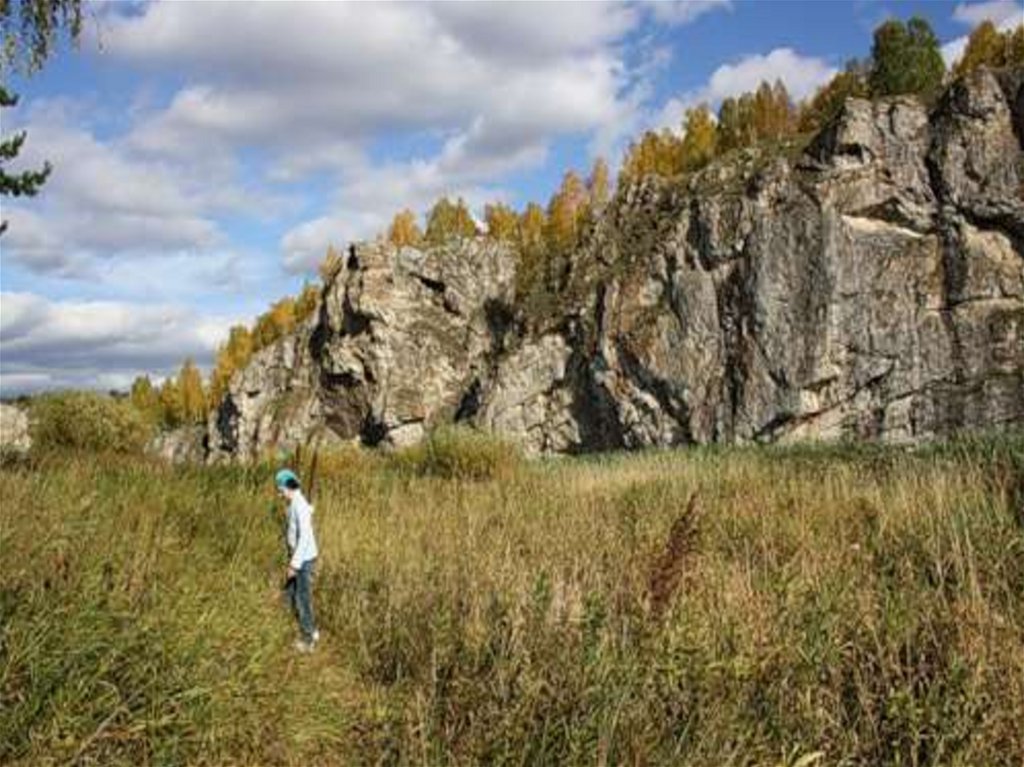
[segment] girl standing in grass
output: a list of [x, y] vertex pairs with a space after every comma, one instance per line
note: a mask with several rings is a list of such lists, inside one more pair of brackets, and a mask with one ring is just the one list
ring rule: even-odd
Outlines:
[[302, 636], [294, 645], [299, 652], [311, 652], [319, 639], [319, 632], [316, 628], [312, 604], [311, 587], [318, 551], [312, 523], [313, 508], [302, 494], [297, 476], [290, 469], [281, 469], [275, 476], [275, 483], [279, 491], [288, 501], [286, 538], [290, 557], [288, 562], [286, 588], [290, 603], [297, 617]]

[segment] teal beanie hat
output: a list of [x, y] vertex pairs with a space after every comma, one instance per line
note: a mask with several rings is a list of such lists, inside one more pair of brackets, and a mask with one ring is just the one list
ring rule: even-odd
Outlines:
[[289, 481], [293, 481], [297, 484], [300, 484], [297, 476], [289, 469], [285, 468], [278, 471], [275, 476], [275, 483], [278, 488], [285, 488]]

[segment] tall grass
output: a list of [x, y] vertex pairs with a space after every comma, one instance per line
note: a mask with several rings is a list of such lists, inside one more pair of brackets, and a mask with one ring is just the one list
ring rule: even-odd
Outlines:
[[452, 472], [423, 453], [397, 459], [350, 451], [321, 457], [315, 516], [322, 556], [314, 596], [325, 641], [312, 657], [291, 653], [294, 626], [280, 603], [280, 515], [270, 490], [271, 468], [173, 469], [126, 457], [43, 456], [1, 472], [0, 597], [0, 763], [195, 764], [349, 764], [1020, 765], [1024, 754], [1024, 446], [1019, 437], [904, 451], [875, 448], [708, 449], [525, 463], [493, 451], [491, 470]]

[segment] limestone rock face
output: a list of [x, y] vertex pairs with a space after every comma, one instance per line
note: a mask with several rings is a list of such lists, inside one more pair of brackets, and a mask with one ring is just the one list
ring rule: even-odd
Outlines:
[[399, 446], [419, 440], [430, 426], [457, 418], [469, 405], [470, 393], [489, 369], [497, 326], [510, 320], [514, 273], [514, 256], [505, 248], [468, 242], [427, 251], [378, 245], [352, 246], [342, 272], [325, 288], [317, 315], [299, 332], [262, 351], [231, 382], [229, 393], [210, 421], [210, 443], [212, 460], [258, 456], [269, 446], [289, 448], [313, 439]]
[[147, 453], [172, 464], [195, 464], [204, 462], [206, 452], [205, 445], [206, 429], [202, 426], [185, 426], [157, 435], [147, 446]]
[[234, 380], [209, 429], [212, 458], [252, 457], [271, 445], [292, 445], [313, 436], [395, 446], [418, 440], [432, 425], [459, 420], [509, 436], [531, 452], [572, 452], [694, 443], [856, 438], [900, 442], [942, 437], [964, 430], [1024, 427], [1024, 72], [995, 75], [983, 70], [952, 86], [931, 113], [914, 99], [850, 100], [841, 116], [802, 151], [747, 150], [722, 158], [681, 183], [647, 179], [622, 191], [598, 219], [586, 245], [573, 256], [562, 306], [543, 323], [524, 318], [513, 302], [514, 255], [482, 239], [426, 252], [375, 245], [354, 247], [340, 276], [325, 288], [318, 316], [296, 334], [259, 354]]
[[25, 412], [16, 406], [0, 403], [0, 452], [25, 453], [31, 448], [31, 438], [29, 428], [29, 421]]

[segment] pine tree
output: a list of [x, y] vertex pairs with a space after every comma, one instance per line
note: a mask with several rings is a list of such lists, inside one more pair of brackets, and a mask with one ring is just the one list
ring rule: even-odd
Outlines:
[[[52, 171], [52, 167], [49, 162], [45, 162], [42, 169], [23, 171], [12, 175], [4, 170], [4, 165], [17, 157], [26, 139], [26, 132], [22, 131], [0, 141], [0, 196], [35, 196]], [[15, 106], [19, 98], [0, 85], [0, 109]], [[0, 221], [0, 236], [7, 230], [7, 221]]]
[[[24, 74], [30, 74], [40, 69], [52, 51], [62, 33], [66, 33], [71, 42], [77, 44], [82, 30], [82, 0], [24, 0], [14, 2], [0, 0], [0, 36], [2, 40], [0, 54], [5, 65]], [[0, 139], [0, 196], [35, 196], [53, 169], [48, 161], [38, 170], [28, 170], [12, 175], [3, 170], [3, 164], [16, 158], [27, 138], [24, 131], [5, 139]], [[16, 106], [18, 97], [0, 83], [0, 109]], [[0, 220], [0, 236], [7, 230], [7, 222]]]
[[905, 24], [897, 20], [886, 21], [875, 30], [872, 52], [872, 67], [869, 82], [872, 95], [879, 96], [906, 94], [916, 94], [928, 98], [934, 95], [942, 85], [945, 68], [937, 38], [926, 20], [915, 16]]

